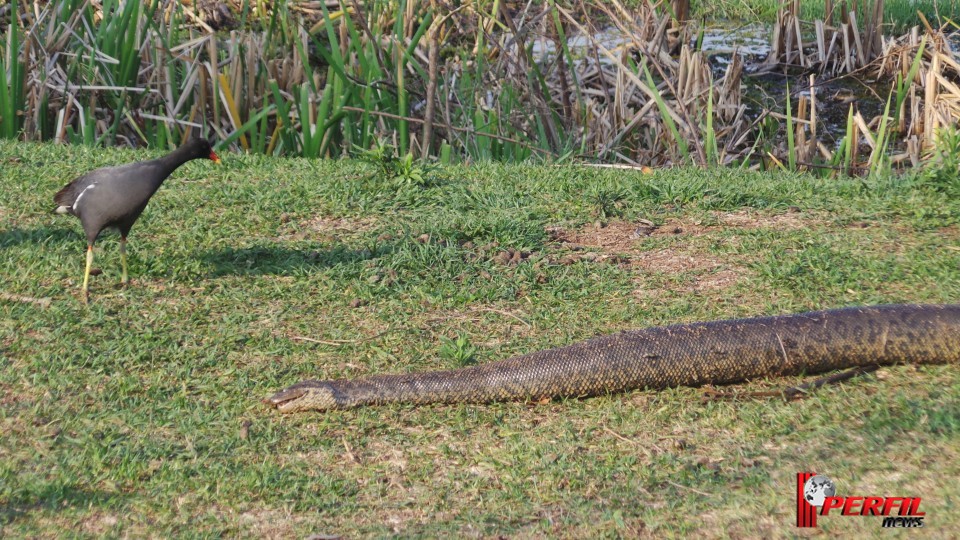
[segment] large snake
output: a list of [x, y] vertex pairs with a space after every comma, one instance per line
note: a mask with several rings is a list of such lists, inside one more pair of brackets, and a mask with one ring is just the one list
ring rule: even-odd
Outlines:
[[960, 305], [889, 305], [810, 312], [801, 314], [684, 324], [623, 332], [482, 365], [452, 370], [376, 376], [353, 380], [303, 381], [278, 392], [266, 400], [282, 412], [340, 409], [395, 403], [479, 403], [499, 401], [591, 396], [643, 388], [656, 390], [671, 387], [734, 383], [764, 377], [810, 374], [847, 368], [902, 363], [960, 363]]

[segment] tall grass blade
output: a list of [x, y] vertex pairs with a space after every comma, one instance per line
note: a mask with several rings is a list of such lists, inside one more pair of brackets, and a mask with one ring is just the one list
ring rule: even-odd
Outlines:
[[705, 147], [707, 158], [706, 166], [709, 167], [720, 164], [716, 133], [714, 129], [713, 118], [713, 86], [711, 86], [708, 91], [707, 109], [706, 116], [705, 143]]
[[686, 141], [681, 136], [665, 102], [660, 93], [645, 62], [642, 62], [641, 66], [646, 78], [648, 86], [653, 95], [664, 122], [679, 150], [681, 158], [685, 161], [689, 159], [689, 149]]
[[869, 161], [870, 173], [874, 174], [882, 170], [887, 160], [887, 148], [889, 140], [889, 131], [888, 124], [892, 95], [892, 91], [888, 97], [878, 130], [875, 145], [872, 151]]
[[19, 2], [13, 2], [10, 22], [7, 32], [6, 46], [0, 49], [0, 136], [10, 139], [17, 138], [22, 128], [25, 100], [24, 77], [25, 73], [24, 64], [20, 61], [21, 39], [18, 11]]
[[854, 118], [853, 105], [851, 104], [848, 110], [848, 114], [846, 130], [846, 134], [844, 138], [844, 160], [843, 164], [844, 170], [847, 175], [852, 175], [853, 158], [854, 154], [854, 148], [857, 143], [854, 122]]

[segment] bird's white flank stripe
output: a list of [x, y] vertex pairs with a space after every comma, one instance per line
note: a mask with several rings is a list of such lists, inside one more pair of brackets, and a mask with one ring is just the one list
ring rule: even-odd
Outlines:
[[77, 197], [72, 206], [72, 207], [79, 210], [79, 205], [82, 198], [85, 193], [93, 188], [97, 185], [94, 183], [86, 187]]

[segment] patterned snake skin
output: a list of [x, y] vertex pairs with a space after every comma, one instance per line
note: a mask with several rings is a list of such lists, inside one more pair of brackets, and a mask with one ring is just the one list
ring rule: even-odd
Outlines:
[[853, 367], [902, 363], [960, 363], [960, 305], [892, 305], [839, 309], [792, 315], [674, 325], [619, 333], [483, 365], [454, 370], [377, 376], [354, 380], [303, 381], [271, 396], [267, 402], [283, 412], [339, 409], [382, 404], [473, 403], [565, 397], [583, 397], [641, 388], [652, 389], [710, 384], [727, 384], [765, 377], [810, 374]]

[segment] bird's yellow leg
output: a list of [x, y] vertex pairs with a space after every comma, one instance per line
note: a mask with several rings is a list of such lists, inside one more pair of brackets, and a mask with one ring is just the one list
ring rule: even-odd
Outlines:
[[120, 254], [121, 258], [122, 270], [121, 283], [123, 287], [127, 286], [129, 282], [128, 275], [128, 270], [126, 254], [126, 237], [121, 237], [120, 244]]
[[83, 302], [88, 304], [89, 298], [89, 292], [88, 287], [90, 274], [94, 257], [92, 245], [88, 245], [86, 257], [86, 264], [82, 289], [83, 295]]

